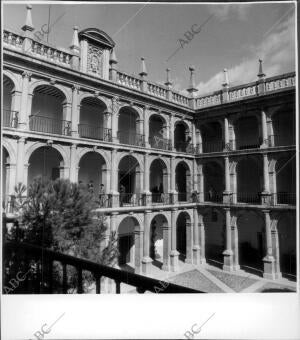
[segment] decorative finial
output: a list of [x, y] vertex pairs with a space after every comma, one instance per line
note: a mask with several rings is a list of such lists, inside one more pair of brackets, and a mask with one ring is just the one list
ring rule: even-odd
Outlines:
[[167, 75], [165, 85], [168, 86], [172, 86], [172, 82], [170, 80], [170, 75], [169, 77], [170, 70], [168, 67], [166, 70]]
[[141, 72], [138, 74], [142, 77], [147, 76], [148, 73], [147, 72], [145, 62], [145, 60], [142, 56], [141, 58]]
[[259, 71], [257, 76], [259, 77], [257, 78], [261, 78], [265, 77], [265, 75], [263, 71], [263, 67], [262, 64], [263, 60], [261, 59], [259, 59]]
[[32, 7], [31, 5], [27, 5], [26, 7], [27, 11], [25, 24], [22, 28], [23, 31], [28, 31], [32, 32], [34, 29], [32, 21], [32, 17], [31, 13]]
[[72, 41], [70, 48], [75, 51], [79, 51], [80, 48], [78, 36], [78, 30], [79, 30], [78, 26], [74, 26], [73, 31], [74, 29]]
[[194, 66], [190, 66], [189, 68], [190, 74], [190, 84], [188, 89], [186, 90], [190, 93], [192, 93], [198, 91], [198, 90], [195, 85], [194, 74], [195, 68]]
[[223, 84], [222, 83], [223, 87], [228, 87], [229, 85], [229, 83], [228, 72], [226, 68], [224, 68], [223, 73], [224, 77]]
[[109, 62], [112, 66], [112, 64], [117, 64], [118, 62], [116, 56], [115, 51], [116, 50], [112, 49], [110, 54], [110, 58]]

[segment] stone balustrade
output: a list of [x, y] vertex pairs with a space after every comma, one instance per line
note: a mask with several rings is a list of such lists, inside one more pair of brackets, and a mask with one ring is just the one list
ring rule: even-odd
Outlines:
[[166, 88], [162, 86], [151, 82], [147, 82], [148, 84], [148, 93], [154, 96], [164, 98], [166, 99], [167, 93], [167, 92]]
[[3, 43], [9, 45], [9, 47], [17, 48], [18, 49], [22, 49], [24, 38], [19, 34], [7, 30], [3, 30]]
[[229, 88], [229, 101], [241, 100], [243, 98], [252, 96], [257, 95], [257, 87], [256, 82], [253, 82], [248, 84], [231, 88], [230, 90]]
[[214, 93], [206, 95], [206, 96], [198, 98], [196, 102], [197, 108], [209, 107], [207, 106], [217, 105], [221, 104], [221, 92], [214, 92]]
[[295, 86], [296, 81], [296, 77], [295, 73], [288, 73], [286, 74], [266, 79], [266, 92], [268, 92], [278, 90], [285, 88], [291, 87]]
[[70, 66], [71, 58], [72, 58], [72, 54], [64, 51], [63, 50], [51, 47], [50, 46], [40, 42], [34, 41], [32, 41], [31, 49], [30, 52], [34, 55], [45, 59], [48, 61], [64, 65], [65, 66]]
[[141, 90], [141, 81], [140, 79], [133, 76], [127, 74], [123, 72], [119, 72], [118, 70], [117, 75], [117, 82], [122, 85], [133, 89], [140, 90]]
[[172, 100], [176, 103], [186, 106], [190, 105], [189, 104], [189, 98], [183, 95], [178, 92], [173, 90], [172, 93]]

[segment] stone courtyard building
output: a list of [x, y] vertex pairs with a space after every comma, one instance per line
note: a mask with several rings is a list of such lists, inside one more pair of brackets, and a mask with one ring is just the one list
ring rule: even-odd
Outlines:
[[253, 268], [261, 270], [266, 278], [277, 279], [285, 275], [296, 275], [296, 187], [295, 72], [266, 78], [260, 59], [256, 81], [238, 86], [230, 86], [226, 69], [219, 91], [203, 96], [197, 95], [193, 67], [189, 67], [190, 77], [187, 96], [174, 90], [168, 69], [164, 86], [148, 80], [145, 60], [141, 57], [141, 70], [137, 77], [119, 71], [115, 43], [106, 33], [97, 28], [79, 29], [75, 26], [70, 48], [65, 48], [49, 45], [35, 36], [31, 13], [31, 6], [27, 6], [27, 15], [25, 24], [19, 33], [4, 29], [3, 44], [3, 180], [2, 193], [4, 209], [8, 212], [15, 184], [22, 183], [28, 187], [37, 175], [49, 179], [64, 178], [87, 185], [91, 182], [97, 196], [101, 184], [105, 185], [98, 210], [106, 213], [109, 230], [117, 231], [119, 242], [119, 267], [130, 268], [137, 273], [148, 274], [155, 265], [162, 271], [177, 271], [181, 262], [200, 266], [208, 263], [220, 266], [226, 271]]

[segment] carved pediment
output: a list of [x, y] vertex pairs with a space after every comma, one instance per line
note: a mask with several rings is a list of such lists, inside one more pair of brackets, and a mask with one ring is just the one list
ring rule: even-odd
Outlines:
[[94, 45], [98, 47], [101, 47], [105, 49], [112, 49], [115, 45], [114, 41], [112, 39], [109, 35], [102, 31], [96, 28], [88, 28], [79, 32], [79, 38], [80, 40], [85, 39]]

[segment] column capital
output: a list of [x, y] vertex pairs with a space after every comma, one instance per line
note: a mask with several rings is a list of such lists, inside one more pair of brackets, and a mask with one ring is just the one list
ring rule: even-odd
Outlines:
[[24, 71], [22, 74], [23, 79], [24, 78], [28, 78], [30, 80], [32, 76], [32, 72], [28, 71]]
[[76, 84], [73, 84], [72, 87], [72, 91], [75, 92], [77, 91], [78, 92], [80, 88], [80, 85]]

